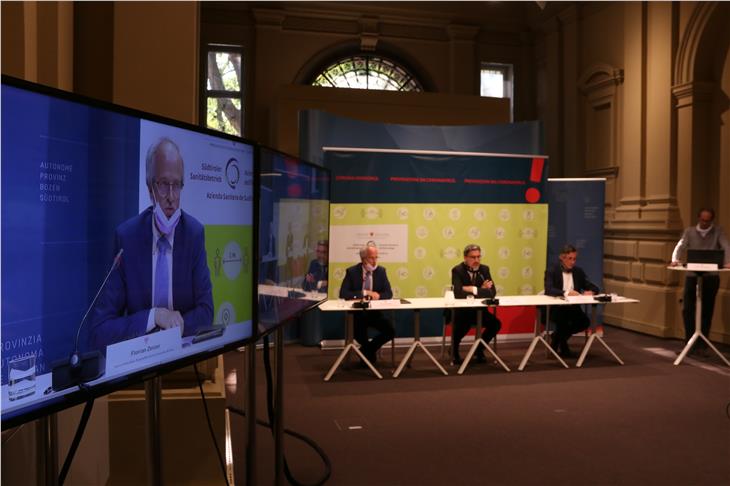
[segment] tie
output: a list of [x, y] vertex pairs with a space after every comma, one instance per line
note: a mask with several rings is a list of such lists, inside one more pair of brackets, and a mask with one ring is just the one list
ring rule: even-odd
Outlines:
[[168, 293], [169, 289], [169, 271], [166, 256], [166, 254], [170, 247], [169, 241], [162, 235], [157, 242], [158, 252], [156, 264], [155, 281], [154, 287], [155, 291], [154, 293], [155, 297], [154, 307], [165, 308], [169, 308], [169, 297]]
[[363, 285], [363, 289], [366, 290], [372, 291], [372, 272], [368, 271], [366, 273], [365, 280]]
[[472, 285], [475, 283], [476, 272], [471, 270], [468, 271]]

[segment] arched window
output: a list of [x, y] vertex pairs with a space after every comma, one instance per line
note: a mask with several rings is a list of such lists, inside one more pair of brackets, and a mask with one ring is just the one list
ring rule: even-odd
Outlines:
[[399, 91], [413, 91], [418, 92], [423, 91], [421, 83], [405, 68], [388, 59], [379, 56], [364, 54], [358, 54], [341, 59], [325, 68], [322, 72], [316, 75], [312, 86]]

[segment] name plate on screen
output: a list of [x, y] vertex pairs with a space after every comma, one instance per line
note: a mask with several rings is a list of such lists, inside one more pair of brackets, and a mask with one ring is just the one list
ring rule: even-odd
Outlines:
[[153, 363], [157, 363], [182, 349], [182, 340], [179, 327], [148, 334], [111, 345], [107, 347], [106, 370], [106, 376], [120, 374], [130, 370], [135, 370]]
[[694, 271], [717, 271], [719, 266], [715, 263], [688, 263], [686, 269]]

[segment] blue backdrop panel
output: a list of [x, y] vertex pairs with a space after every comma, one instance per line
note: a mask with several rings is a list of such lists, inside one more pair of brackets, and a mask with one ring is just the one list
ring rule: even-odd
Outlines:
[[[7, 383], [7, 361], [17, 356], [36, 354], [37, 374], [48, 371], [50, 363], [72, 352], [76, 328], [102, 280], [111, 260], [114, 224], [135, 214], [138, 196], [138, 122], [130, 118], [59, 100], [35, 96], [25, 91], [3, 86], [2, 120], [13, 120], [2, 125], [2, 139], [15, 142], [2, 144], [2, 299], [2, 383]], [[86, 337], [82, 332], [80, 348], [85, 349]]]
[[300, 156], [306, 160], [323, 165], [322, 147], [328, 146], [387, 149], [432, 150], [521, 154], [543, 154], [543, 136], [541, 123], [536, 121], [496, 125], [440, 126], [394, 124], [367, 122], [340, 116], [317, 110], [305, 110], [300, 113]]
[[427, 155], [404, 153], [345, 152], [326, 152], [325, 165], [332, 170], [334, 180], [332, 202], [343, 203], [512, 203], [538, 203], [543, 201], [546, 181], [546, 163], [545, 158], [485, 156]]
[[[578, 248], [578, 258], [577, 265], [584, 269], [589, 279], [603, 291], [603, 240], [605, 193], [605, 179], [548, 179], [547, 188], [547, 199], [549, 211], [548, 236], [548, 268], [557, 262], [560, 250], [567, 242]], [[598, 324], [602, 323], [602, 307], [598, 307]]]
[[[437, 126], [394, 124], [361, 121], [317, 110], [305, 110], [300, 113], [300, 157], [311, 162], [324, 165], [324, 154], [322, 147], [343, 147], [424, 150], [500, 153], [533, 155], [544, 153], [544, 140], [542, 124], [537, 121], [495, 125]], [[343, 338], [342, 316], [332, 313], [324, 314], [318, 311], [312, 311], [303, 316], [304, 325], [301, 330], [301, 340], [304, 344], [317, 345], [322, 339]], [[402, 313], [395, 313], [399, 323], [396, 327], [396, 332], [411, 329], [411, 316]], [[440, 312], [434, 312], [429, 318], [424, 311], [422, 320], [439, 320]]]

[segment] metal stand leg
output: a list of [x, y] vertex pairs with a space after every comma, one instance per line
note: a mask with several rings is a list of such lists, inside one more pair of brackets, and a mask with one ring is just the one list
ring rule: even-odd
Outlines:
[[55, 413], [41, 418], [37, 420], [36, 437], [37, 465], [36, 470], [39, 483], [46, 486], [52, 486], [57, 484], [59, 472], [58, 467], [58, 449], [57, 426], [57, 417]]
[[[584, 347], [576, 364], [576, 367], [580, 368], [581, 367], [594, 340], [598, 340], [621, 365], [624, 365], [624, 363], [618, 356], [598, 334], [594, 332], [589, 337]], [[593, 324], [593, 328], [595, 329], [596, 319], [596, 306], [592, 305], [591, 322]]]
[[477, 324], [475, 332], [475, 340], [457, 372], [459, 375], [463, 374], [469, 364], [479, 345], [482, 344], [487, 350], [503, 368], [505, 371], [510, 372], [510, 368], [506, 365], [492, 349], [481, 337], [482, 316], [480, 308], [477, 313]]
[[253, 485], [257, 484], [256, 469], [257, 460], [256, 455], [256, 357], [256, 342], [251, 342], [245, 346], [246, 360], [246, 394], [245, 403], [247, 435], [246, 440], [246, 471], [245, 473], [246, 485]]
[[152, 486], [161, 486], [163, 482], [162, 477], [161, 442], [161, 377], [155, 377], [145, 382], [146, 406], [147, 404], [146, 414], [147, 436], [148, 484]]
[[[541, 342], [545, 347], [565, 368], [570, 368], [565, 362], [552, 348], [540, 334], [539, 312], [537, 315], [536, 313], [535, 331], [535, 335], [529, 347], [518, 368], [519, 371], [523, 371], [537, 344]], [[546, 327], [549, 322], [549, 314], [550, 310], [548, 305], [546, 312]]]
[[353, 320], [350, 312], [346, 316], [346, 324], [347, 328], [346, 333], [346, 345], [326, 375], [323, 381], [329, 381], [333, 374], [338, 369], [342, 362], [349, 353], [352, 350], [369, 368], [379, 379], [384, 378], [353, 342]]
[[449, 374], [446, 371], [430, 352], [423, 345], [420, 339], [420, 310], [414, 310], [414, 341], [406, 352], [406, 354], [395, 371], [392, 377], [397, 378], [409, 362], [415, 350], [418, 348], [422, 349], [424, 352], [445, 376]]
[[730, 366], [730, 362], [725, 358], [701, 331], [702, 290], [703, 282], [703, 273], [698, 273], [696, 293], [695, 331], [680, 354], [674, 362], [674, 365], [679, 365], [689, 352], [695, 343], [700, 339], [704, 340], [708, 345], [721, 359], [727, 366]]
[[624, 365], [624, 363], [612, 349], [608, 345], [597, 333], [591, 334], [586, 343], [576, 364], [576, 367], [580, 368], [582, 365], [594, 340], [598, 340], [609, 352], [619, 364]]
[[276, 331], [275, 336], [276, 369], [274, 407], [275, 405], [274, 426], [275, 458], [274, 464], [275, 468], [275, 485], [280, 486], [284, 484], [284, 453], [283, 449], [284, 443], [283, 428], [283, 410], [284, 406], [283, 397], [283, 345], [284, 337], [283, 326], [279, 326]]

